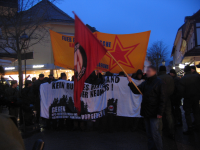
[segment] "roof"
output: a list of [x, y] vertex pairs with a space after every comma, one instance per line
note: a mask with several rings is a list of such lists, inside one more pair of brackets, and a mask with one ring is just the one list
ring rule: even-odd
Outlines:
[[[185, 19], [185, 23], [178, 29], [174, 42], [175, 43], [177, 36], [180, 30], [182, 29], [182, 38], [185, 39], [186, 39], [192, 26], [192, 25], [189, 20], [194, 20], [192, 19], [199, 20], [200, 20], [200, 8], [196, 13], [191, 16], [186, 16]], [[171, 56], [172, 56], [175, 51], [175, 44], [172, 49]], [[191, 52], [189, 53], [185, 56], [190, 55], [194, 55], [190, 53], [193, 53]]]
[[90, 29], [91, 32], [98, 32], [95, 27], [92, 27], [88, 24], [85, 25]]
[[25, 12], [26, 16], [28, 19], [33, 18], [37, 20], [38, 18], [41, 19], [46, 22], [59, 22], [74, 23], [74, 19], [72, 18], [67, 14], [60, 9], [52, 3], [47, 0], [43, 0], [41, 1], [26, 11]]
[[185, 18], [185, 22], [188, 20], [196, 19], [200, 17], [200, 8], [198, 11], [191, 16], [186, 16]]

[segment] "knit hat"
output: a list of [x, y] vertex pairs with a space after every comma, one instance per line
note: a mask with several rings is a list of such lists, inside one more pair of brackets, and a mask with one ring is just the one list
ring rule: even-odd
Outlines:
[[191, 68], [189, 65], [185, 66], [184, 71], [184, 72], [188, 72], [191, 71]]
[[171, 68], [170, 73], [172, 73], [176, 75], [176, 71], [173, 69], [172, 70]]
[[164, 66], [160, 66], [159, 68], [159, 72], [165, 71], [166, 73], [166, 67]]

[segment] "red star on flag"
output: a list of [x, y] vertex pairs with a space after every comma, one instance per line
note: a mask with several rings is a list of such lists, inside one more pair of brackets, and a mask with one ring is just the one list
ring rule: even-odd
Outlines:
[[[113, 56], [117, 61], [119, 63], [129, 67], [134, 68], [134, 67], [130, 60], [128, 56], [130, 55], [128, 54], [131, 54], [134, 49], [139, 45], [139, 43], [129, 47], [123, 47], [123, 46], [118, 37], [119, 36], [116, 36], [114, 41], [113, 48], [111, 49], [107, 49]], [[110, 54], [105, 54], [109, 57], [110, 57], [109, 70], [111, 70], [118, 65], [117, 64], [109, 55]]]

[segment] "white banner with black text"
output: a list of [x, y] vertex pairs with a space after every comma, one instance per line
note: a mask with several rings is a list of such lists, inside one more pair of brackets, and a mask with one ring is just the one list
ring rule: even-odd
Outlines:
[[[140, 110], [142, 98], [142, 95], [138, 94], [133, 94], [128, 85], [127, 77], [109, 76], [111, 77], [105, 77], [105, 83], [101, 85], [94, 85], [85, 83], [84, 89], [81, 96], [81, 115], [79, 116], [74, 106], [73, 96], [74, 88], [74, 84], [72, 81], [60, 80], [49, 83], [45, 83], [40, 85], [41, 105], [41, 117], [52, 119], [59, 119], [63, 118], [87, 120], [94, 120], [99, 118], [103, 116], [107, 113], [111, 113], [118, 116], [131, 117], [140, 117]], [[143, 80], [133, 80], [136, 85], [142, 84]]]

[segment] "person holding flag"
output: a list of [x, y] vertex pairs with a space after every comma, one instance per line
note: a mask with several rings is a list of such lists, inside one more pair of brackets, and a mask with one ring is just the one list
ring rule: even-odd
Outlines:
[[[144, 117], [145, 125], [148, 138], [148, 149], [151, 150], [155, 149], [160, 150], [164, 149], [163, 148], [162, 136], [160, 132], [161, 126], [162, 117], [165, 107], [166, 96], [165, 92], [164, 85], [161, 79], [158, 78], [156, 74], [157, 72], [156, 68], [153, 66], [149, 66], [147, 69], [147, 79], [138, 86], [138, 87], [141, 91], [143, 93], [143, 97], [142, 99], [140, 115]], [[140, 94], [140, 93], [136, 87], [132, 84], [132, 78], [127, 76], [129, 83], [128, 85], [134, 94]]]

